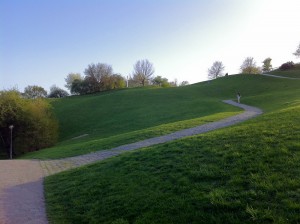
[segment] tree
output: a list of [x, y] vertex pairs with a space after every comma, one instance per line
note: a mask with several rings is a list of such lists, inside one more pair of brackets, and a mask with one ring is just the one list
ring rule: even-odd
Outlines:
[[287, 62], [283, 64], [278, 68], [281, 70], [287, 70], [295, 68], [295, 65], [293, 61], [288, 61], [290, 62]]
[[87, 76], [82, 80], [74, 80], [74, 82], [72, 84], [70, 92], [73, 94], [78, 95], [89, 94], [93, 93], [98, 92], [100, 91], [99, 87], [99, 83], [97, 81], [94, 77]]
[[80, 73], [69, 73], [67, 77], [65, 79], [66, 83], [65, 87], [70, 90], [71, 90], [72, 84], [75, 80], [81, 80], [82, 82], [83, 78]]
[[182, 81], [180, 84], [180, 86], [184, 86], [189, 85], [189, 82], [187, 81]]
[[151, 63], [146, 59], [144, 60], [140, 60], [135, 63], [133, 67], [134, 68], [133, 73], [133, 79], [135, 80], [143, 86], [144, 86], [150, 82], [154, 73], [154, 68], [152, 63]]
[[225, 67], [221, 61], [215, 61], [210, 69], [208, 69], [208, 78], [211, 79], [215, 79], [224, 75], [223, 72]]
[[52, 108], [48, 101], [40, 98], [38, 99], [30, 100], [24, 99], [18, 91], [11, 90], [9, 91], [4, 91], [0, 92], [0, 140], [0, 148], [5, 149], [8, 153], [10, 146], [10, 131], [8, 127], [12, 124], [14, 126], [13, 133], [13, 138], [14, 154], [22, 153], [36, 150], [53, 145], [56, 142], [58, 133], [58, 124], [53, 115]]
[[119, 74], [113, 74], [110, 78], [110, 86], [111, 88], [109, 89], [114, 89], [125, 88], [126, 84], [126, 81], [124, 77]]
[[95, 86], [93, 86], [93, 90], [94, 88], [95, 92], [100, 91], [106, 90], [105, 88], [106, 82], [105, 84], [105, 80], [108, 80], [109, 77], [113, 75], [113, 71], [112, 66], [102, 63], [93, 64], [92, 62], [85, 70], [84, 73], [87, 79], [87, 80], [91, 80], [93, 83], [94, 84], [99, 83]]
[[260, 74], [261, 72], [260, 68], [256, 66], [256, 62], [255, 62], [253, 57], [247, 57], [244, 61], [240, 68], [242, 72], [242, 73], [251, 74]]
[[152, 83], [153, 81], [153, 84], [161, 87], [170, 87], [170, 85], [167, 78], [163, 78], [162, 76], [157, 76], [153, 79]]
[[50, 92], [48, 96], [50, 98], [60, 98], [65, 97], [69, 95], [68, 92], [60, 88], [55, 85], [54, 85], [50, 87]]
[[24, 93], [25, 94], [23, 94], [25, 98], [32, 99], [43, 98], [47, 97], [47, 91], [42, 87], [34, 85], [30, 85], [26, 87], [25, 86]]
[[297, 49], [296, 50], [293, 54], [297, 57], [300, 57], [300, 44], [299, 44]]
[[263, 65], [262, 70], [264, 72], [268, 72], [272, 70], [271, 60], [273, 60], [269, 57], [267, 58], [263, 61]]

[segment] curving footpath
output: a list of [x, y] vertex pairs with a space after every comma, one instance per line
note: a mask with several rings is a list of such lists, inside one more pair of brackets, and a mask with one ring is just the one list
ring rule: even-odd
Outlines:
[[266, 73], [265, 73], [261, 75], [275, 78], [287, 79], [294, 80], [300, 80], [300, 78], [296, 78], [281, 76], [268, 74]]
[[239, 104], [231, 100], [225, 100], [222, 102], [245, 109], [244, 113], [240, 114], [218, 121], [209, 123], [192, 128], [186, 129], [162, 136], [152, 138], [138, 142], [121, 146], [108, 150], [104, 150], [80, 156], [54, 160], [0, 160], [0, 224], [44, 224], [48, 223], [46, 215], [43, 187], [43, 177], [77, 167], [88, 164], [118, 155], [124, 152], [146, 147], [167, 142], [186, 137], [196, 135], [221, 128], [230, 126], [255, 117], [263, 113], [261, 109], [243, 104]]

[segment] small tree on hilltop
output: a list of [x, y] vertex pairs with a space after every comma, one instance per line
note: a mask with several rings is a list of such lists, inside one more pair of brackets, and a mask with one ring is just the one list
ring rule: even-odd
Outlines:
[[263, 65], [262, 70], [264, 72], [268, 72], [272, 70], [271, 60], [273, 60], [269, 57], [267, 58], [263, 61]]
[[25, 98], [32, 99], [43, 98], [47, 97], [47, 91], [42, 87], [34, 85], [30, 85], [26, 87], [25, 86], [24, 92], [23, 94]]
[[249, 74], [259, 74], [261, 73], [261, 69], [260, 68], [256, 66], [256, 62], [255, 62], [253, 57], [247, 57], [244, 61], [240, 68], [242, 73]]
[[215, 61], [210, 69], [208, 69], [208, 78], [211, 79], [215, 79], [224, 75], [223, 72], [225, 67], [221, 61]]
[[65, 79], [66, 83], [65, 87], [70, 90], [71, 90], [72, 87], [72, 83], [76, 80], [78, 80], [82, 81], [83, 79], [83, 78], [80, 73], [69, 73], [67, 77]]
[[48, 96], [50, 98], [60, 98], [65, 97], [69, 95], [68, 92], [60, 88], [55, 85], [54, 85], [50, 87], [50, 92]]
[[300, 44], [299, 44], [297, 49], [296, 50], [293, 54], [297, 57], [300, 57]]
[[84, 80], [86, 81], [84, 82], [89, 82], [90, 89], [89, 89], [88, 93], [91, 93], [98, 92], [106, 90], [107, 83], [105, 82], [110, 79], [108, 78], [113, 75], [113, 71], [112, 66], [109, 65], [104, 63], [99, 63], [95, 64], [91, 63], [93, 64], [88, 65], [84, 72], [85, 76]]
[[135, 63], [133, 67], [134, 68], [133, 73], [133, 79], [140, 83], [143, 86], [150, 82], [154, 73], [154, 68], [152, 63], [151, 63], [146, 59], [144, 60], [140, 60]]
[[164, 87], [169, 87], [170, 85], [167, 78], [163, 78], [162, 76], [156, 76], [153, 80], [153, 84], [157, 86]]

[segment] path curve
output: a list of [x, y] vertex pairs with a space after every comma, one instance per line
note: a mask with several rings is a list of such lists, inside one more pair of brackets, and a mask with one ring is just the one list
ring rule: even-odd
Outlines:
[[289, 79], [294, 80], [300, 80], [300, 78], [287, 77], [283, 76], [274, 75], [268, 74], [264, 73], [266, 74], [262, 74], [262, 75], [275, 78]]
[[167, 142], [186, 137], [196, 135], [225, 127], [231, 126], [241, 122], [255, 117], [263, 113], [261, 109], [243, 104], [239, 104], [231, 100], [225, 100], [222, 102], [238, 107], [242, 108], [246, 111], [240, 114], [214, 122], [209, 123], [192, 128], [182, 130], [166, 135], [148, 139], [138, 142], [121, 146], [108, 150], [104, 150], [84, 155], [61, 159], [53, 160], [0, 160], [0, 224], [48, 224], [46, 215], [45, 204], [43, 192], [43, 178], [49, 175], [98, 161], [129, 151]]

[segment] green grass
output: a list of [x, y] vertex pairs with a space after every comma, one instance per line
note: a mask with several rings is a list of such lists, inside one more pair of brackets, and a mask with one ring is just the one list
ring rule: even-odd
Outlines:
[[[209, 108], [217, 107], [221, 110], [220, 100], [234, 98], [236, 91], [241, 91], [243, 103], [261, 107], [265, 113], [258, 117], [235, 126], [127, 153], [90, 165], [45, 178], [45, 190], [48, 216], [51, 223], [160, 223], [296, 223], [300, 222], [300, 108], [300, 81], [278, 79], [256, 75], [240, 75], [218, 79], [209, 83], [200, 83], [183, 88], [142, 90], [128, 90], [141, 94], [155, 94], [157, 99], [147, 99], [149, 103], [159, 102], [163, 95], [167, 93], [182, 97], [174, 97], [174, 110], [176, 110], [176, 101], [190, 101], [191, 105], [205, 100]], [[170, 131], [178, 125], [182, 128], [193, 124], [197, 120], [197, 109], [188, 116], [183, 115], [187, 110], [183, 107], [178, 107], [173, 119], [162, 117], [140, 127], [134, 124], [132, 130], [125, 125], [118, 131], [111, 130], [107, 138], [112, 140], [108, 145], [114, 144], [121, 135], [133, 136], [141, 134], [141, 138], [148, 133]], [[204, 122], [223, 114], [216, 109], [212, 113], [212, 117], [208, 118], [209, 114], [201, 113], [204, 121], [199, 118], [199, 122]], [[94, 137], [104, 138], [100, 132], [89, 140], [98, 142]], [[85, 144], [83, 140], [78, 139], [76, 144]], [[127, 90], [111, 94], [126, 94]], [[71, 134], [66, 134], [62, 139], [68, 139]], [[95, 99], [100, 96], [87, 96]], [[56, 104], [58, 110], [62, 105]], [[226, 107], [227, 112], [232, 107]], [[70, 144], [65, 140], [65, 146]], [[148, 113], [155, 113], [151, 109]]]
[[92, 152], [106, 149], [110, 149], [121, 145], [133, 143], [142, 140], [154, 137], [165, 135], [176, 131], [193, 127], [207, 123], [212, 122], [223, 119], [227, 117], [235, 115], [243, 111], [237, 112], [230, 112], [218, 113], [213, 115], [187, 120], [166, 124], [161, 125], [145, 129], [112, 136], [110, 137], [97, 139], [96, 137], [90, 137], [86, 136], [75, 140], [67, 140], [62, 142], [55, 147], [50, 148], [42, 150], [32, 153], [28, 153], [23, 156], [22, 155], [22, 159], [54, 159], [75, 156], [85, 154]]
[[132, 152], [94, 164], [46, 178], [45, 186], [48, 215], [51, 223], [185, 223], [298, 223], [300, 219], [300, 143], [300, 103], [269, 113], [240, 125], [169, 143]]
[[[299, 83], [292, 80], [284, 80], [256, 75], [238, 75], [218, 79], [210, 82], [205, 82], [184, 87], [178, 88], [157, 88], [143, 89], [139, 88], [108, 92], [96, 95], [71, 97], [54, 101], [53, 105], [60, 124], [60, 141], [55, 147], [24, 155], [19, 158], [38, 158], [42, 159], [55, 158], [60, 158], [78, 155], [93, 151], [106, 149], [167, 133], [181, 128], [166, 129], [171, 131], [162, 131], [167, 127], [162, 125], [173, 125], [177, 126], [176, 122], [189, 122], [189, 120], [198, 119], [213, 115], [222, 118], [221, 113], [228, 112], [236, 112], [241, 110], [223, 103], [220, 100], [227, 99], [234, 99], [237, 92], [240, 91], [242, 95], [242, 103], [245, 103], [263, 108], [265, 112], [271, 111], [291, 103], [298, 99], [296, 94], [300, 94]], [[81, 138], [76, 140], [70, 140], [71, 138], [88, 133], [88, 137]], [[196, 124], [184, 126], [191, 127]]]
[[278, 70], [280, 69], [276, 70], [275, 70], [269, 73], [275, 75], [279, 75], [287, 77], [296, 78], [300, 78], [300, 64], [295, 64], [295, 68], [293, 69], [288, 70], [284, 71]]

